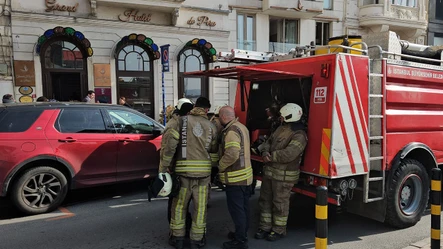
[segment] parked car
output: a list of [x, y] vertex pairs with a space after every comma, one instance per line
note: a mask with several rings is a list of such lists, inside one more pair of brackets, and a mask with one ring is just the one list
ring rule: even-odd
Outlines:
[[27, 214], [38, 214], [52, 211], [58, 207], [66, 197], [68, 190], [126, 181], [140, 180], [148, 176], [153, 177], [157, 175], [162, 132], [164, 127], [149, 117], [129, 108], [122, 106], [105, 104], [61, 103], [42, 102], [43, 103], [12, 104], [0, 105], [0, 176], [1, 196], [8, 196], [17, 208]]

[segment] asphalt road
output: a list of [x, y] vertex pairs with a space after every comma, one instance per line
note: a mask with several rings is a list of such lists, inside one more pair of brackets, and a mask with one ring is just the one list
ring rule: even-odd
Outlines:
[[[167, 244], [168, 228], [166, 213], [167, 205], [167, 200], [161, 198], [148, 203], [146, 194], [142, 189], [146, 186], [142, 183], [107, 187], [90, 190], [84, 190], [71, 193], [62, 208], [49, 214], [23, 217], [2, 199], [0, 205], [0, 249], [66, 249], [71, 248], [116, 249], [139, 248], [154, 249], [173, 248]], [[364, 218], [346, 213], [330, 215], [329, 226], [329, 249], [365, 248], [390, 249], [400, 249], [412, 243], [429, 237], [430, 225], [430, 215], [428, 214], [414, 227], [402, 230], [395, 230], [380, 223]], [[250, 229], [249, 248], [266, 249], [275, 249], [314, 248], [315, 225], [314, 214], [314, 208], [310, 206], [311, 199], [295, 198], [293, 203], [297, 203], [293, 208], [290, 215], [288, 229], [288, 237], [276, 242], [258, 241], [252, 237], [257, 225], [258, 216], [257, 209], [258, 192], [251, 198], [252, 218], [253, 222]], [[222, 243], [226, 240], [226, 235], [232, 226], [231, 220], [226, 207], [224, 192], [213, 190], [209, 203], [207, 244], [205, 248], [221, 248]]]

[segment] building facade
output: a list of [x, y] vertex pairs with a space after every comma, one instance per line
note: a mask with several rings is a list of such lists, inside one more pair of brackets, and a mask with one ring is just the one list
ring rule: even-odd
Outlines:
[[[119, 97], [124, 97], [138, 110], [152, 117], [157, 118], [165, 100], [166, 105], [173, 105], [180, 97], [187, 97], [195, 100], [199, 96], [209, 97], [214, 104], [228, 103], [229, 99], [228, 81], [185, 76], [185, 72], [212, 68], [218, 51], [228, 50], [229, 26], [226, 25], [229, 13], [226, 3], [205, 3], [195, 0], [179, 1], [175, 0], [153, 1], [127, 0], [47, 0], [43, 1], [25, 0], [17, 0], [12, 2], [11, 18], [15, 80], [13, 86], [16, 99], [21, 102], [35, 101], [37, 97], [42, 96], [59, 101], [81, 101], [87, 94], [88, 90], [95, 91], [97, 101], [108, 103], [118, 103]], [[170, 61], [162, 76], [162, 57]], [[169, 44], [169, 52], [161, 53], [161, 46]]]
[[429, 14], [428, 12], [429, 17], [428, 38], [428, 45], [430, 45], [443, 46], [443, 1], [439, 0], [430, 0], [429, 3]]
[[11, 21], [10, 17], [11, 13], [10, 4], [11, 0], [0, 0], [0, 96], [4, 96], [2, 95], [13, 92], [13, 76], [12, 63], [13, 59], [12, 54], [12, 44]]

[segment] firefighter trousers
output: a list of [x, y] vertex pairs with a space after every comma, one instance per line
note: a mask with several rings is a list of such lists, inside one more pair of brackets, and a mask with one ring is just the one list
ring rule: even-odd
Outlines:
[[269, 177], [264, 176], [262, 182], [259, 199], [260, 219], [259, 228], [265, 231], [269, 232], [273, 231], [279, 234], [286, 235], [286, 228], [289, 211], [290, 203], [290, 197], [292, 188], [296, 182], [286, 182], [274, 180]]
[[178, 195], [172, 201], [171, 217], [170, 228], [174, 237], [184, 237], [186, 233], [186, 217], [188, 210], [188, 204], [191, 198], [192, 198], [194, 208], [192, 216], [192, 222], [190, 234], [190, 239], [194, 241], [201, 241], [204, 236], [206, 228], [207, 206], [208, 197], [210, 189], [209, 186], [210, 180], [210, 176], [203, 178], [194, 178], [180, 177], [181, 188]]

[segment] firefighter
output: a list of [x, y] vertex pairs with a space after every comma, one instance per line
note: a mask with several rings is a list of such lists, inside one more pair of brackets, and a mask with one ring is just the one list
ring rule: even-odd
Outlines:
[[247, 233], [249, 225], [249, 199], [251, 195], [251, 185], [253, 178], [253, 171], [251, 166], [250, 153], [250, 142], [248, 129], [235, 118], [235, 113], [232, 107], [226, 106], [220, 109], [220, 121], [224, 128], [222, 132], [222, 138], [220, 148], [219, 175], [222, 183], [226, 185], [225, 189], [226, 193], [228, 210], [235, 225], [235, 232], [229, 232], [228, 237], [231, 241], [223, 243], [223, 249], [248, 249], [247, 238]]
[[[178, 195], [174, 197], [172, 203], [170, 227], [175, 244], [176, 249], [183, 249], [185, 233], [185, 223], [187, 211], [187, 204], [192, 197], [194, 205], [190, 235], [191, 243], [191, 249], [196, 249], [203, 246], [206, 227], [207, 204], [212, 163], [216, 164], [218, 160], [217, 132], [215, 126], [208, 120], [207, 113], [210, 107], [210, 103], [208, 99], [201, 97], [197, 99], [194, 107], [188, 115], [176, 119], [172, 119], [168, 124], [169, 128], [166, 134], [165, 142], [162, 141], [162, 147], [160, 153], [160, 172], [173, 172], [179, 176], [180, 188]], [[176, 161], [175, 168], [172, 168], [172, 160], [175, 156]]]
[[[178, 120], [180, 117], [188, 115], [191, 110], [192, 110], [194, 105], [193, 105], [192, 101], [186, 98], [183, 98], [179, 99], [174, 111], [172, 113], [170, 118], [176, 120], [172, 122], [168, 122], [165, 128], [164, 134], [162, 141], [162, 147], [166, 146], [165, 145], [164, 142], [168, 141], [168, 140], [167, 136], [171, 134], [168, 131]], [[186, 223], [186, 237], [189, 237], [189, 233], [191, 225], [192, 220], [190, 216], [190, 215], [189, 211], [187, 216]], [[173, 196], [170, 195], [168, 201], [168, 223], [170, 223], [171, 219], [171, 211]], [[170, 234], [169, 243], [170, 245], [175, 246], [175, 241], [172, 235], [173, 234]], [[187, 204], [189, 208], [190, 200]], [[173, 167], [176, 165], [172, 165]]]
[[216, 127], [219, 135], [223, 129], [223, 127], [221, 123], [220, 122], [219, 116], [219, 112], [222, 107], [227, 106], [225, 105], [221, 106], [216, 106], [213, 111], [213, 115], [210, 120]]
[[304, 124], [300, 120], [302, 116], [302, 109], [299, 105], [292, 103], [288, 103], [280, 109], [280, 111], [283, 123], [270, 137], [263, 148], [262, 156], [264, 163], [264, 175], [261, 187], [259, 200], [260, 218], [259, 228], [255, 236], [256, 239], [266, 239], [270, 241], [278, 240], [286, 235], [286, 228], [289, 211], [290, 196], [292, 187], [296, 184], [299, 178], [299, 168], [303, 153], [307, 143], [307, 137]]

